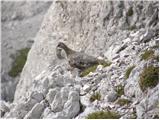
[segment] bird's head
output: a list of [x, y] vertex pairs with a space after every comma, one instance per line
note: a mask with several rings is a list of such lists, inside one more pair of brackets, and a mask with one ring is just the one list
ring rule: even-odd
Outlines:
[[59, 42], [57, 46], [59, 48], [63, 49], [67, 47], [64, 43], [60, 42]]

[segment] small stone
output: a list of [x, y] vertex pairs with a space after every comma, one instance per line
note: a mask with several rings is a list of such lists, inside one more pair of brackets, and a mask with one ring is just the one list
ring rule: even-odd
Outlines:
[[98, 65], [96, 71], [101, 71], [103, 67], [102, 65]]
[[115, 60], [121, 57], [120, 56], [119, 54], [115, 54], [112, 58], [112, 60]]
[[44, 113], [43, 111], [42, 117], [45, 118], [52, 112], [50, 108], [46, 107], [48, 108], [45, 108]]
[[80, 96], [80, 101], [83, 106], [89, 106], [90, 105], [89, 96], [88, 94], [84, 96]]
[[117, 98], [118, 97], [116, 92], [114, 91], [112, 91], [108, 93], [109, 94], [105, 96], [105, 100], [107, 100], [109, 102], [114, 102]]
[[36, 91], [34, 91], [33, 93], [32, 91], [31, 98], [37, 100], [39, 102], [43, 100], [44, 98], [43, 94]]
[[130, 36], [132, 37], [137, 36], [139, 33], [139, 31], [138, 31], [134, 33], [131, 33]]
[[91, 85], [86, 84], [83, 86], [83, 90], [86, 92], [87, 92], [91, 89]]

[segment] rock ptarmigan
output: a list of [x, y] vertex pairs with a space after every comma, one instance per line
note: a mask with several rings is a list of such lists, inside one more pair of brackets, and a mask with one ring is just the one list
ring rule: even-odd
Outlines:
[[74, 68], [79, 68], [77, 69], [83, 70], [93, 65], [99, 64], [100, 60], [99, 60], [96, 58], [92, 56], [86, 54], [82, 52], [75, 51], [66, 46], [64, 43], [60, 42], [59, 43], [57, 47], [58, 48], [63, 49], [65, 52], [67, 56], [68, 61], [70, 66]]

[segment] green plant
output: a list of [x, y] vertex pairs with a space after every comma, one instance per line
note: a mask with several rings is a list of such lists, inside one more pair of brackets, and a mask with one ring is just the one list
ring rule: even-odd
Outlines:
[[139, 84], [142, 91], [144, 91], [148, 88], [152, 88], [156, 86], [158, 84], [159, 80], [159, 67], [154, 67], [152, 64], [151, 66], [144, 68], [144, 69], [140, 75]]
[[127, 105], [130, 103], [131, 103], [131, 101], [127, 99], [118, 99], [118, 101], [116, 103], [120, 105], [120, 106]]
[[102, 65], [104, 67], [110, 66], [111, 64], [111, 62], [106, 62], [102, 60], [100, 60], [99, 63], [87, 68], [80, 73], [80, 77], [82, 77], [87, 76], [90, 72], [94, 72], [96, 69], [98, 65]]
[[118, 98], [119, 97], [124, 94], [124, 85], [123, 87], [120, 83], [120, 85], [117, 85], [115, 90], [117, 93]]
[[128, 29], [129, 30], [131, 31], [137, 28], [136, 25], [131, 25], [133, 26], [129, 26]]
[[18, 50], [17, 54], [16, 55], [13, 64], [12, 62], [12, 67], [10, 71], [7, 73], [12, 77], [17, 77], [15, 76], [19, 75], [19, 72], [20, 74], [22, 70], [27, 58], [28, 53], [30, 49], [31, 48], [23, 48], [25, 49]]
[[112, 63], [108, 61], [109, 62], [107, 62], [103, 60], [99, 60], [99, 65], [102, 65], [104, 67], [110, 66]]
[[120, 117], [120, 116], [117, 112], [111, 111], [98, 111], [96, 112], [95, 112], [88, 114], [87, 119], [119, 119]]
[[90, 72], [94, 72], [96, 69], [98, 65], [97, 63], [97, 65], [93, 65], [93, 66], [87, 68], [80, 73], [80, 77], [82, 77], [87, 76]]
[[154, 51], [152, 50], [145, 50], [143, 54], [141, 54], [141, 59], [143, 60], [147, 60], [154, 57]]
[[125, 74], [125, 79], [128, 79], [131, 72], [135, 67], [135, 65], [128, 67]]
[[127, 16], [132, 16], [133, 14], [133, 8], [131, 6], [127, 12]]
[[96, 100], [98, 100], [98, 102], [101, 98], [101, 94], [98, 92], [94, 93], [92, 96], [91, 94], [90, 101], [91, 102], [92, 102]]

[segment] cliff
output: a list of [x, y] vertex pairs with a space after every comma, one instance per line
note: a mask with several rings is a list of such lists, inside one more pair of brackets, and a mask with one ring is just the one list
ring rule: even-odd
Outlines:
[[[41, 28], [36, 37], [28, 56], [27, 61], [22, 71], [20, 80], [17, 86], [15, 95], [14, 102], [11, 106], [10, 111], [5, 113], [4, 117], [9, 118], [13, 117], [18, 118], [93, 118], [97, 117], [99, 113], [89, 114], [98, 111], [103, 111], [104, 116], [109, 114], [115, 114], [110, 117], [121, 118], [157, 118], [158, 114], [158, 103], [159, 99], [158, 86], [158, 68], [159, 48], [158, 44], [159, 34], [159, 24], [158, 11], [159, 3], [155, 1], [95, 1], [91, 2], [87, 1], [54, 1], [45, 16]], [[68, 64], [65, 59], [59, 60], [56, 55], [56, 47], [59, 41], [63, 41], [71, 48], [77, 51], [81, 51], [98, 58], [102, 58], [111, 62], [111, 66], [104, 67], [100, 64], [95, 71], [91, 71], [88, 76], [80, 77], [67, 69]]]

